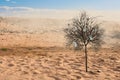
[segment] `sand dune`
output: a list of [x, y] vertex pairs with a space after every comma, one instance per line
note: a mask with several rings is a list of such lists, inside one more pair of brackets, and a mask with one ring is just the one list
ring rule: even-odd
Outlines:
[[[14, 42], [9, 44], [14, 45], [21, 45], [25, 44], [28, 45], [32, 45], [30, 44], [32, 43], [37, 45], [38, 44], [44, 43], [45, 42], [41, 42], [41, 40], [46, 42], [54, 44], [53, 46], [59, 46], [57, 45], [64, 44], [65, 44], [64, 31], [63, 33], [64, 28], [66, 28], [68, 23], [72, 20], [68, 19], [58, 19], [42, 18], [21, 18], [11, 17], [7, 17], [9, 18], [5, 18], [3, 19], [5, 20], [1, 21], [0, 26], [0, 32], [7, 36], [7, 39], [10, 40], [14, 40]], [[104, 41], [107, 43], [103, 46], [108, 46], [109, 44], [109, 47], [112, 47], [114, 43], [115, 44], [120, 42], [119, 39], [113, 38], [110, 36], [114, 36], [113, 32], [118, 31], [120, 31], [120, 24], [118, 22], [114, 21], [109, 21], [104, 20], [99, 22], [102, 22], [101, 29], [102, 27], [105, 31], [104, 37]], [[2, 45], [6, 44], [3, 42], [7, 42], [9, 43], [9, 41], [7, 41], [4, 39], [3, 38], [2, 43], [0, 42], [1, 46]], [[3, 35], [0, 35], [1, 39], [2, 39]], [[26, 41], [30, 41], [31, 43], [29, 44], [30, 43]], [[22, 41], [19, 40], [23, 39], [22, 40]], [[109, 39], [109, 43], [108, 41]], [[4, 34], [5, 33], [7, 34]], [[15, 41], [15, 44], [14, 43]], [[55, 44], [56, 42], [56, 45]]]

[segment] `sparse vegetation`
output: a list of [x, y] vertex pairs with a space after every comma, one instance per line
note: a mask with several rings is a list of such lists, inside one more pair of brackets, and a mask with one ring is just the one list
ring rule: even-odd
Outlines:
[[86, 73], [88, 70], [88, 66], [87, 61], [88, 63], [87, 58], [88, 60], [87, 49], [88, 45], [92, 45], [95, 49], [99, 49], [103, 41], [102, 42], [102, 37], [104, 30], [102, 29], [100, 29], [100, 23], [97, 23], [96, 19], [95, 17], [91, 17], [86, 14], [86, 12], [82, 12], [79, 16], [79, 17], [73, 19], [72, 22], [73, 23], [68, 24], [68, 28], [67, 28], [64, 30], [66, 34], [66, 36], [65, 34], [67, 40], [68, 40], [67, 46], [72, 46], [70, 45], [74, 44], [74, 48], [77, 50], [82, 50], [80, 49], [84, 48], [85, 54], [85, 59]]
[[3, 51], [7, 51], [9, 49], [5, 48], [1, 48], [0, 50]]

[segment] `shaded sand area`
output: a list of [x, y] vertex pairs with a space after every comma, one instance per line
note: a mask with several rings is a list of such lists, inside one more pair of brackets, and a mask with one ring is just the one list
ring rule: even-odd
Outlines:
[[97, 53], [92, 51], [93, 50], [89, 49], [89, 72], [87, 73], [85, 72], [84, 63], [84, 55], [83, 51], [81, 51], [77, 52], [60, 47], [11, 47], [9, 48], [1, 48], [0, 51], [0, 80], [120, 80], [120, 54], [119, 56], [120, 51], [118, 48], [114, 49], [108, 49], [106, 48], [102, 49], [98, 52]]

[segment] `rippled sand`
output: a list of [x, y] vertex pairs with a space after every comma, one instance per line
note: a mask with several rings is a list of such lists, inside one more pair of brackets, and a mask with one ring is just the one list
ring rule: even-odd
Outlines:
[[6, 48], [5, 50], [3, 49], [0, 50], [0, 80], [109, 80], [119, 80], [120, 78], [120, 57], [119, 52], [120, 54], [120, 49], [101, 49], [98, 53], [94, 52], [90, 49], [89, 50], [88, 55], [89, 53], [89, 58], [88, 62], [89, 66], [89, 72], [87, 73], [85, 72], [84, 63], [84, 55], [83, 51], [76, 52], [71, 50], [68, 50], [64, 48], [58, 47], [20, 47], [16, 48], [12, 47], [14, 48]]

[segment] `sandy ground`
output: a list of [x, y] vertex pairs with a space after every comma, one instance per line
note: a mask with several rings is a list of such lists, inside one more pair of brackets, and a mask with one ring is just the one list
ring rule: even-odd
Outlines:
[[120, 54], [120, 49], [102, 49], [98, 52], [97, 53], [92, 51], [90, 48], [88, 52], [89, 54], [89, 63], [88, 61], [89, 67], [89, 72], [87, 73], [85, 72], [84, 63], [84, 55], [83, 51], [76, 52], [71, 50], [68, 50], [64, 48], [58, 47], [11, 47], [9, 48], [2, 48], [0, 51], [0, 80], [120, 80], [120, 57], [119, 52]]
[[[88, 49], [88, 61], [89, 66], [88, 69], [89, 69], [88, 73], [85, 72], [84, 61], [84, 51], [79, 51], [77, 52], [73, 50], [69, 50], [65, 48], [65, 41], [62, 30], [61, 26], [65, 25], [58, 21], [50, 19], [45, 25], [43, 25], [46, 21], [47, 20], [42, 20], [40, 21], [41, 23], [39, 24], [39, 20], [37, 20], [38, 22], [34, 21], [33, 25], [28, 27], [27, 26], [28, 23], [33, 22], [33, 21], [27, 22], [23, 21], [23, 22], [13, 19], [12, 23], [8, 20], [9, 21], [0, 22], [0, 80], [120, 80], [120, 54], [119, 39], [116, 39], [116, 42], [118, 42], [117, 47], [116, 45], [108, 48], [102, 48], [99, 52], [95, 52], [91, 49]], [[107, 42], [111, 42], [112, 44], [110, 37], [108, 37]], [[107, 31], [107, 33], [112, 31], [114, 29], [112, 28]], [[34, 26], [38, 26], [38, 25], [41, 27], [32, 27]], [[120, 29], [118, 24], [118, 30]], [[16, 20], [17, 21], [19, 22], [17, 24]]]

